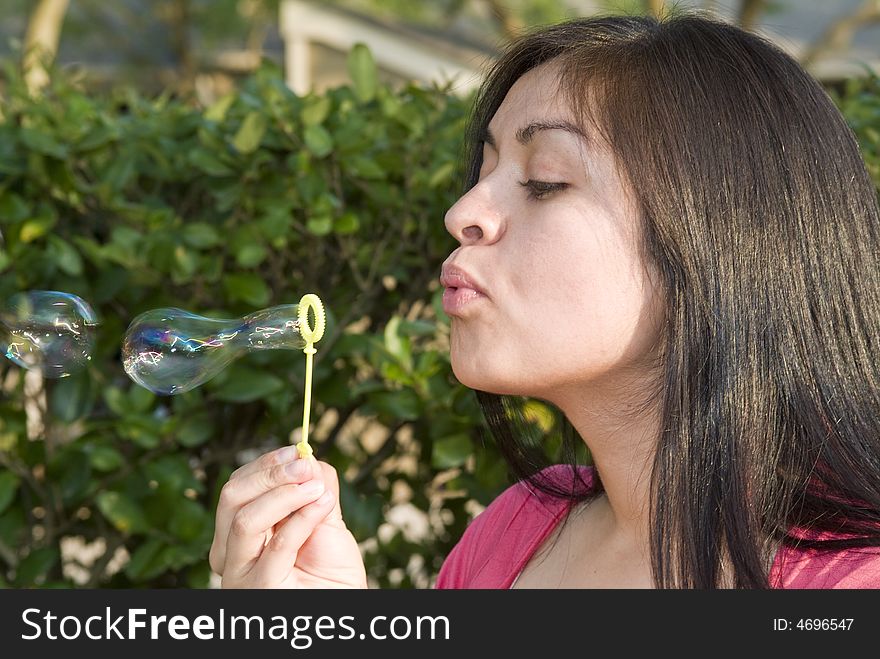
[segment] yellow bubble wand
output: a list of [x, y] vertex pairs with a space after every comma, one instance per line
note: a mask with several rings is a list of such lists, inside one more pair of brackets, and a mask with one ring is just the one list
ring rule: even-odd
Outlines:
[[[322, 338], [325, 327], [325, 317], [323, 305], [319, 297], [314, 294], [306, 294], [300, 299], [298, 318], [300, 334], [306, 342], [303, 351], [306, 355], [306, 362], [302, 439], [296, 446], [300, 458], [307, 458], [312, 456], [313, 452], [308, 442], [312, 379], [313, 356], [317, 351], [313, 345]], [[315, 317], [315, 328], [310, 327], [308, 313], [310, 308], [313, 312]]]

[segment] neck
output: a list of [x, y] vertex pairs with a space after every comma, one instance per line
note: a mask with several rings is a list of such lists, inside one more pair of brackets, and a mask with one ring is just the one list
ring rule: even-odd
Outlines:
[[594, 465], [602, 480], [607, 501], [607, 529], [610, 535], [624, 542], [634, 542], [647, 550], [650, 521], [649, 505], [651, 472], [660, 426], [659, 412], [655, 407], [648, 408], [625, 401], [619, 391], [634, 391], [637, 385], [625, 386], [618, 385], [603, 391], [596, 390], [573, 392], [569, 395], [557, 396], [553, 401], [567, 417], [589, 448]]

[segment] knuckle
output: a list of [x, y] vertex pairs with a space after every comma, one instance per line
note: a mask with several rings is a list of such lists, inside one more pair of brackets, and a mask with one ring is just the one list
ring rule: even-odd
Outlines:
[[272, 552], [282, 552], [290, 548], [290, 539], [283, 533], [276, 533], [271, 539], [266, 548], [268, 550]]
[[266, 491], [286, 482], [284, 475], [284, 469], [283, 465], [277, 465], [261, 472], [264, 486]]
[[280, 450], [273, 450], [264, 454], [258, 458], [258, 464], [264, 470], [283, 464], [284, 460], [283, 455]]
[[236, 537], [243, 537], [249, 535], [253, 529], [253, 520], [251, 516], [245, 512], [240, 510], [233, 518], [230, 528], [230, 533]]
[[222, 486], [219, 497], [218, 503], [218, 507], [228, 507], [235, 504], [239, 488], [238, 484], [231, 480], [229, 480]]

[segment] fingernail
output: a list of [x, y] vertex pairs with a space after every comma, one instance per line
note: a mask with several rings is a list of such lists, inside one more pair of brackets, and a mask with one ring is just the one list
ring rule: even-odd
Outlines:
[[295, 446], [286, 446], [278, 450], [277, 454], [277, 458], [279, 463], [284, 463], [292, 461], [297, 457], [298, 452]]
[[329, 503], [333, 500], [333, 492], [330, 490], [326, 490], [322, 496], [318, 499], [317, 499], [316, 503], [320, 505], [325, 505]]
[[296, 478], [303, 478], [311, 474], [311, 463], [307, 460], [300, 459], [287, 463], [284, 468], [286, 474], [291, 477]]
[[324, 491], [325, 487], [323, 480], [311, 480], [299, 486], [303, 494], [307, 496], [315, 496]]

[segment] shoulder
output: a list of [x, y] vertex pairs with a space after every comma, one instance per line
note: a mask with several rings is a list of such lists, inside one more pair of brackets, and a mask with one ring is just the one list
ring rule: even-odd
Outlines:
[[[570, 504], [568, 499], [553, 496], [538, 489], [530, 481], [521, 481], [505, 489], [485, 510], [475, 517], [442, 565], [435, 588], [507, 588], [532, 554], [567, 511]], [[592, 468], [582, 467], [575, 471], [568, 465], [554, 465], [538, 473], [536, 479], [568, 491], [592, 485]]]
[[811, 549], [801, 550], [791, 547], [780, 549], [780, 556], [775, 567], [775, 579], [771, 579], [778, 587], [792, 589], [880, 589], [880, 547], [866, 547], [824, 551]]

